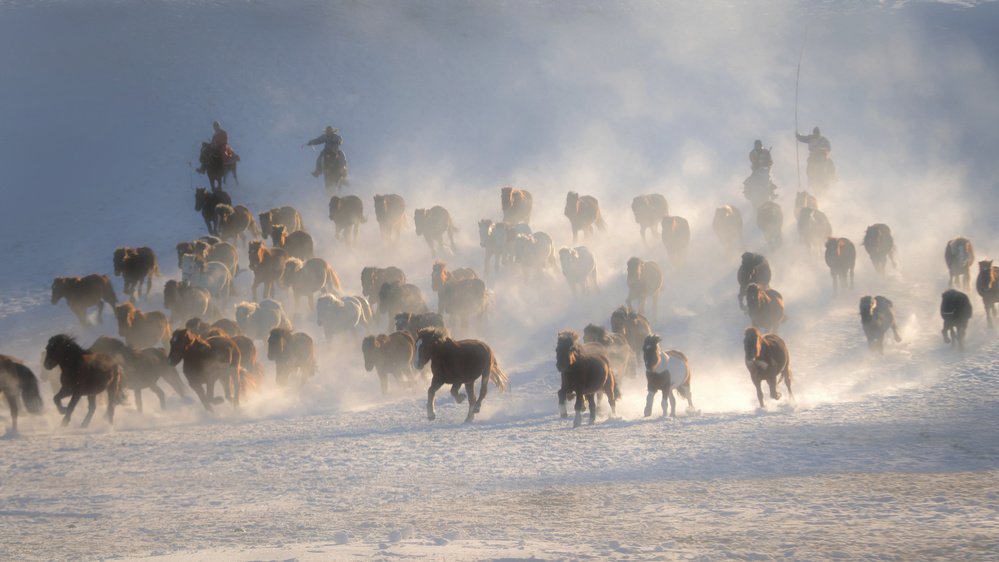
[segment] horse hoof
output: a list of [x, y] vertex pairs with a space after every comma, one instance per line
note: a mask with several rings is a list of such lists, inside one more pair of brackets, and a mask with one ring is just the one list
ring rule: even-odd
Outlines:
[[561, 412], [560, 415], [561, 418], [566, 419], [568, 416], [567, 412]]
[[430, 421], [434, 421], [436, 418], [435, 414], [431, 413], [429, 413], [428, 416], [428, 420]]
[[648, 409], [644, 411], [644, 417], [650, 417], [652, 413], [652, 409]]

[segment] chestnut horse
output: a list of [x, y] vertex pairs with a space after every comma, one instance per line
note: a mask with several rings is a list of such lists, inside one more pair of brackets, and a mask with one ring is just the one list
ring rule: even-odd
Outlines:
[[962, 236], [950, 240], [946, 245], [944, 257], [949, 270], [950, 276], [949, 287], [961, 286], [961, 278], [963, 275], [963, 284], [965, 293], [970, 291], [970, 271], [975, 259], [975, 255], [974, 248], [970, 240]]
[[304, 229], [304, 224], [298, 210], [291, 206], [283, 206], [259, 214], [258, 218], [260, 222], [260, 233], [261, 238], [271, 237], [274, 225], [284, 225], [288, 232], [292, 232]]
[[310, 310], [314, 309], [314, 296], [315, 292], [326, 293], [340, 293], [341, 285], [336, 273], [326, 260], [319, 258], [312, 258], [307, 261], [292, 257], [287, 260], [284, 273], [279, 281], [280, 285], [291, 291], [296, 312], [299, 310], [299, 302], [302, 297], [307, 297]]
[[184, 361], [183, 371], [189, 383], [207, 411], [213, 412], [213, 405], [223, 404], [223, 399], [214, 397], [215, 382], [222, 382], [225, 397], [233, 402], [235, 406], [239, 407], [239, 395], [242, 390], [240, 371], [241, 355], [239, 348], [231, 338], [224, 335], [211, 335], [203, 339], [185, 327], [174, 331], [170, 342], [169, 361], [175, 366]]
[[592, 234], [594, 225], [601, 231], [606, 231], [607, 227], [605, 222], [601, 215], [598, 202], [593, 196], [581, 196], [576, 192], [570, 190], [567, 194], [564, 215], [570, 220], [573, 237], [573, 243], [577, 243], [579, 230], [583, 232], [586, 239]]
[[289, 256], [287, 252], [281, 248], [267, 249], [261, 240], [254, 240], [249, 243], [249, 253], [250, 269], [255, 274], [251, 289], [253, 301], [257, 301], [257, 287], [264, 284], [263, 298], [270, 298], [273, 285], [282, 278]]
[[980, 271], [976, 281], [976, 287], [977, 291], [982, 298], [987, 320], [987, 324], [990, 329], [994, 327], [993, 320], [993, 316], [999, 314], [999, 267], [993, 266], [993, 260], [983, 260], [979, 262]]
[[854, 289], [854, 273], [856, 258], [856, 250], [854, 244], [846, 238], [829, 237], [826, 242], [825, 249], [825, 261], [829, 267], [833, 283], [834, 299], [838, 293], [838, 285], [842, 285], [845, 290], [849, 276], [849, 289]]
[[227, 204], [220, 204], [215, 207], [216, 217], [216, 226], [217, 232], [222, 241], [231, 239], [234, 243], [241, 240], [244, 244], [248, 242], [246, 232], [255, 237], [262, 236], [257, 226], [254, 217], [247, 207], [242, 205], [231, 206]]
[[376, 194], [374, 197], [374, 205], [376, 220], [379, 225], [381, 236], [383, 240], [399, 240], [402, 228], [406, 225], [405, 214], [405, 202], [403, 198], [396, 194], [390, 194], [384, 195]]
[[103, 324], [102, 313], [105, 302], [114, 307], [117, 303], [117, 299], [109, 278], [105, 275], [93, 274], [81, 278], [77, 277], [55, 277], [51, 287], [51, 305], [56, 305], [60, 299], [65, 298], [68, 306], [75, 315], [82, 326], [87, 327], [91, 326], [86, 316], [87, 309], [92, 306], [98, 306], [97, 319], [99, 324]]
[[145, 299], [149, 297], [153, 278], [161, 275], [155, 254], [151, 248], [147, 247], [132, 248], [126, 247], [118, 247], [113, 254], [114, 275], [123, 277], [124, 284], [124, 291], [129, 297], [130, 301], [134, 302], [136, 289], [141, 293], [142, 280], [146, 281]]
[[[73, 337], [64, 334], [60, 334], [50, 338], [46, 347], [43, 365], [46, 369], [53, 369], [58, 365], [61, 371], [60, 379], [61, 387], [53, 399], [59, 413], [64, 415], [62, 427], [68, 426], [73, 411], [82, 396], [88, 396], [88, 412], [81, 426], [87, 427], [96, 409], [96, 395], [102, 392], [107, 392], [107, 416], [109, 424], [113, 424], [114, 410], [123, 382], [121, 368], [111, 357], [103, 354], [89, 353], [80, 346]], [[67, 396], [71, 397], [68, 405], [64, 407], [60, 401]]]
[[368, 299], [372, 306], [374, 313], [379, 314], [383, 313], [380, 306], [379, 296], [382, 285], [388, 282], [397, 281], [404, 284], [407, 279], [403, 271], [397, 267], [391, 266], [386, 268], [382, 268], [373, 266], [368, 266], [363, 268], [360, 275], [360, 279], [362, 288], [362, 295]]
[[859, 307], [862, 325], [871, 351], [876, 350], [884, 354], [884, 337], [888, 330], [892, 329], [896, 343], [901, 341], [896, 321], [893, 303], [884, 296], [861, 296]]
[[125, 339], [126, 344], [142, 348], [168, 344], [170, 336], [170, 325], [165, 314], [159, 311], [152, 311], [148, 313], [144, 313], [130, 302], [127, 302], [114, 308], [117, 321], [119, 335]]
[[501, 201], [503, 216], [503, 222], [508, 223], [516, 223], [521, 222], [529, 224], [533, 208], [533, 196], [529, 191], [517, 189], [509, 186], [506, 186], [501, 189]]
[[8, 403], [12, 420], [11, 424], [10, 433], [17, 434], [17, 423], [19, 411], [18, 404], [18, 397], [20, 396], [28, 412], [34, 414], [41, 413], [43, 403], [39, 393], [38, 378], [21, 361], [12, 357], [0, 354], [0, 391], [5, 397]]
[[313, 258], [315, 254], [314, 249], [314, 241], [311, 235], [307, 232], [303, 230], [298, 230], [291, 232], [283, 225], [276, 225], [272, 227], [271, 235], [274, 248], [282, 248], [287, 252], [289, 256], [305, 260]]
[[644, 314], [647, 299], [652, 299], [652, 310], [653, 322], [658, 318], [658, 300], [663, 282], [663, 275], [659, 265], [652, 261], [644, 261], [637, 257], [633, 257], [627, 261], [627, 279], [628, 293], [625, 304], [630, 307], [634, 301], [640, 312]]
[[640, 233], [643, 241], [643, 245], [647, 248], [646, 229], [654, 236], [659, 236], [659, 226], [665, 216], [669, 216], [669, 206], [665, 197], [660, 194], [651, 194], [649, 195], [639, 195], [634, 198], [631, 206], [636, 222], [640, 227]]
[[792, 376], [789, 365], [789, 355], [785, 342], [778, 336], [773, 334], [763, 335], [756, 327], [750, 327], [745, 330], [744, 338], [745, 356], [745, 363], [757, 392], [760, 408], [765, 408], [764, 399], [761, 383], [767, 381], [770, 391], [770, 397], [775, 400], [780, 400], [781, 394], [775, 389], [782, 378], [785, 382], [790, 400], [794, 403], [794, 396], [791, 388]]
[[443, 239], [444, 235], [448, 236], [450, 243], [450, 253], [453, 254], [455, 249], [454, 236], [456, 229], [453, 225], [449, 212], [441, 206], [434, 206], [428, 210], [422, 208], [414, 210], [414, 223], [417, 236], [423, 236], [435, 259], [437, 255], [437, 246], [443, 251], [445, 247]]
[[[435, 393], [445, 384], [451, 384], [451, 394], [460, 405], [467, 395], [459, 394], [459, 388], [464, 385], [467, 394], [469, 406], [465, 422], [472, 422], [475, 414], [480, 412], [481, 404], [487, 393], [490, 379], [501, 392], [505, 392], [509, 381], [504, 372], [500, 369], [490, 347], [483, 342], [471, 339], [455, 341], [432, 329], [422, 329], [417, 335], [412, 366], [419, 371], [429, 362], [431, 366], [432, 377], [431, 384], [428, 390], [427, 413], [428, 420], [433, 421], [436, 417], [434, 406]], [[481, 383], [478, 398], [475, 393], [474, 384], [481, 376]]]
[[661, 239], [666, 250], [671, 265], [675, 268], [680, 268], [684, 267], [690, 240], [690, 229], [688, 221], [685, 218], [677, 216], [667, 216], [662, 219], [662, 230]]
[[438, 296], [438, 313], [444, 313], [443, 303], [441, 299], [445, 284], [450, 281], [461, 279], [478, 278], [477, 274], [473, 268], [459, 268], [453, 271], [448, 271], [446, 262], [438, 260], [433, 263], [431, 277], [431, 288]]
[[304, 385], [305, 381], [316, 374], [317, 368], [314, 343], [311, 337], [303, 332], [294, 332], [288, 328], [273, 328], [270, 333], [268, 340], [268, 359], [276, 363], [277, 383], [282, 386], [286, 386], [289, 375], [298, 374], [301, 379], [300, 385]]
[[403, 384], [408, 387], [414, 382], [411, 364], [414, 358], [415, 342], [414, 336], [408, 330], [398, 330], [389, 334], [369, 335], [362, 340], [361, 348], [365, 364], [365, 369], [370, 372], [375, 369], [380, 381], [382, 394], [388, 394], [388, 375], [393, 375], [398, 383]]
[[746, 300], [748, 312], [753, 326], [770, 333], [776, 334], [781, 323], [786, 319], [784, 315], [784, 306], [782, 296], [778, 291], [771, 289], [765, 289], [753, 282], [747, 288]]
[[675, 418], [676, 399], [673, 393], [674, 390], [688, 402], [688, 409], [694, 410], [690, 386], [690, 372], [688, 360], [684, 354], [675, 350], [661, 350], [659, 344], [663, 339], [659, 336], [654, 334], [647, 336], [644, 345], [644, 361], [646, 369], [647, 387], [648, 391], [644, 417], [651, 416], [655, 397], [657, 392], [662, 391], [662, 403], [663, 417], [670, 416]]
[[561, 375], [561, 386], [558, 393], [560, 416], [564, 418], [568, 417], [566, 402], [570, 393], [575, 394], [575, 415], [573, 427], [579, 427], [582, 423], [582, 412], [585, 397], [590, 413], [589, 425], [594, 424], [597, 410], [595, 396], [596, 392], [603, 392], [607, 397], [611, 410], [611, 416], [616, 415], [616, 401], [620, 395], [615, 383], [615, 379], [608, 360], [604, 355], [585, 353], [579, 345], [579, 336], [571, 331], [561, 331], [558, 335], [556, 350], [556, 367]]

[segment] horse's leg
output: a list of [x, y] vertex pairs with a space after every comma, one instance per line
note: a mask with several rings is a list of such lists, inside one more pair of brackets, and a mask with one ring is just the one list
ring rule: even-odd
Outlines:
[[757, 395], [761, 409], [765, 409], [764, 399], [764, 395], [761, 387], [762, 379], [755, 375], [751, 378], [755, 386]]
[[434, 401], [435, 393], [445, 384], [435, 378], [431, 381], [431, 385], [428, 390], [427, 397], [427, 415], [429, 421], [434, 421], [436, 417], [434, 406]]
[[213, 406], [210, 397], [206, 394], [206, 390], [203, 388], [201, 383], [195, 383], [190, 385], [205, 408], [209, 413], [213, 413]]
[[384, 395], [388, 394], [388, 373], [384, 373], [379, 372], [378, 375], [380, 382], [382, 394]]
[[[579, 427], [582, 423], [582, 413], [584, 398], [580, 388], [580, 391], [576, 392], [576, 398], [574, 406], [575, 411], [575, 415], [573, 427]], [[591, 402], [591, 412], [595, 405]]]
[[161, 410], [166, 410], [166, 404], [165, 393], [155, 383], [148, 388], [158, 397], [160, 404]]
[[651, 417], [654, 402], [657, 391], [653, 389], [648, 390], [646, 405], [644, 412], [645, 417]]
[[474, 414], [479, 411], [479, 404], [476, 398], [474, 388], [474, 381], [465, 384], [466, 391], [468, 395], [468, 412], [464, 422], [468, 423], [472, 422], [474, 418]]
[[558, 402], [560, 415], [561, 418], [567, 418], [566, 394], [567, 394], [565, 387], [564, 386], [557, 391]]
[[[87, 395], [88, 405], [88, 411], [81, 425], [81, 428], [87, 428], [91, 420], [96, 409], [96, 395]], [[109, 409], [113, 408], [113, 405], [109, 405]]]
[[139, 389], [135, 389], [134, 392], [136, 407], [139, 414], [143, 413], [142, 401], [141, 390]]
[[460, 393], [460, 389], [461, 385], [459, 384], [452, 384], [450, 392], [456, 401], [456, 403], [461, 404], [464, 400], [466, 396]]
[[66, 397], [71, 395], [71, 392], [64, 386], [54, 395], [53, 400], [59, 414], [66, 414], [68, 409], [61, 404], [61, 400]]
[[770, 389], [770, 397], [775, 400], [779, 400], [781, 398], [781, 394], [777, 390], [777, 374], [767, 377], [767, 382]]
[[68, 426], [69, 424], [72, 413], [80, 399], [81, 396], [77, 394], [73, 394], [71, 397], [69, 402], [65, 408], [64, 413], [65, 414], [61, 424], [64, 427]]
[[[670, 417], [676, 418], [676, 398], [673, 392], [673, 389], [669, 389], [667, 393], [666, 393], [668, 398], [670, 409]], [[664, 417], [665, 415], [665, 403], [664, 405]]]
[[585, 398], [590, 410], [589, 422], [587, 423], [590, 425], [594, 425], [597, 411], [596, 402], [596, 393], [592, 393], [585, 396]]
[[4, 393], [8, 403], [11, 415], [12, 421], [11, 433], [17, 433], [17, 421], [18, 413], [17, 398], [13, 391], [14, 390], [5, 390]]

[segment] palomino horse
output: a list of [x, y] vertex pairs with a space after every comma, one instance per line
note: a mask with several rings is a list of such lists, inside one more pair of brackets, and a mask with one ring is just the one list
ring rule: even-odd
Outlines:
[[51, 287], [51, 304], [56, 305], [60, 299], [65, 298], [68, 306], [78, 319], [81, 325], [85, 327], [91, 326], [86, 316], [87, 309], [92, 306], [98, 306], [97, 319], [99, 324], [103, 324], [102, 313], [105, 302], [114, 307], [117, 303], [117, 299], [109, 278], [105, 275], [93, 274], [82, 277], [55, 277]]
[[223, 335], [211, 335], [204, 340], [186, 328], [181, 328], [174, 331], [170, 344], [169, 361], [175, 366], [184, 361], [183, 371], [189, 383], [207, 411], [213, 412], [213, 405], [223, 404], [223, 399], [214, 397], [215, 382], [221, 382], [226, 398], [231, 400], [235, 406], [239, 407], [239, 395], [242, 390], [240, 371], [241, 353], [238, 346], [230, 337]]
[[970, 291], [970, 270], [975, 258], [974, 248], [970, 240], [962, 236], [950, 240], [946, 245], [944, 257], [950, 273], [949, 287], [961, 286], [961, 278], [963, 275], [963, 284], [965, 293]]
[[573, 237], [573, 243], [577, 243], [579, 231], [583, 231], [585, 238], [589, 238], [595, 225], [600, 231], [606, 231], [607, 227], [605, 222], [601, 215], [598, 202], [594, 197], [587, 195], [581, 196], [576, 192], [570, 190], [567, 194], [564, 215], [570, 220]]
[[126, 247], [118, 247], [113, 254], [114, 275], [123, 277], [124, 284], [124, 291], [129, 297], [130, 301], [134, 302], [137, 287], [141, 295], [141, 281], [146, 280], [145, 298], [148, 298], [153, 278], [161, 275], [155, 254], [151, 248], [147, 247], [132, 248]]
[[731, 256], [744, 249], [743, 219], [740, 211], [732, 206], [726, 205], [717, 208], [715, 214], [712, 225], [714, 231], [719, 241], [723, 247], [726, 255]]
[[785, 342], [778, 336], [773, 334], [763, 335], [756, 327], [750, 327], [745, 330], [744, 344], [745, 350], [745, 362], [757, 391], [757, 395], [761, 408], [765, 408], [764, 399], [761, 383], [767, 381], [770, 391], [770, 397], [775, 400], [780, 400], [781, 394], [775, 389], [782, 378], [785, 382], [790, 400], [795, 401], [791, 387], [792, 377], [789, 365], [789, 355]]
[[39, 391], [38, 379], [21, 361], [12, 357], [0, 354], [0, 394], [4, 395], [8, 404], [12, 418], [10, 432], [16, 434], [18, 430], [17, 425], [19, 411], [18, 404], [18, 397], [20, 396], [28, 412], [34, 414], [41, 413], [43, 404]]
[[896, 320], [893, 304], [890, 300], [883, 296], [861, 296], [859, 307], [862, 325], [871, 351], [876, 350], [884, 354], [884, 336], [890, 328], [893, 332], [896, 343], [901, 341]]
[[619, 395], [608, 359], [604, 355], [584, 353], [580, 347], [578, 335], [570, 331], [563, 331], [558, 334], [556, 349], [556, 367], [561, 375], [561, 384], [558, 394], [560, 416], [564, 418], [568, 417], [566, 402], [570, 393], [575, 394], [575, 415], [573, 427], [579, 427], [582, 423], [582, 413], [584, 397], [590, 412], [589, 425], [595, 424], [597, 407], [595, 396], [596, 392], [603, 392], [607, 397], [611, 410], [611, 416], [616, 415], [616, 401]]
[[292, 257], [287, 260], [284, 273], [279, 281], [280, 286], [290, 290], [293, 296], [295, 311], [299, 311], [299, 302], [302, 297], [308, 298], [309, 310], [314, 309], [314, 293], [341, 292], [341, 284], [336, 273], [326, 260], [319, 258], [312, 258], [307, 261]]
[[839, 285], [846, 289], [848, 279], [850, 289], [854, 289], [854, 274], [856, 258], [856, 250], [854, 244], [846, 238], [829, 237], [826, 242], [825, 249], [825, 260], [830, 269], [830, 273], [833, 281], [834, 299], [837, 295]]
[[356, 243], [360, 224], [368, 222], [363, 212], [363, 204], [360, 198], [355, 195], [348, 195], [344, 197], [333, 196], [329, 203], [329, 219], [333, 221], [335, 226], [335, 238], [342, 241], [349, 246], [351, 239]]
[[[431, 384], [428, 390], [427, 411], [428, 420], [433, 421], [436, 417], [434, 406], [434, 398], [437, 391], [445, 384], [451, 384], [451, 394], [459, 404], [467, 397], [459, 392], [460, 387], [464, 384], [469, 404], [468, 412], [464, 422], [472, 422], [475, 414], [480, 412], [481, 404], [487, 394], [490, 379], [501, 392], [505, 392], [509, 381], [504, 372], [500, 369], [490, 347], [483, 342], [470, 339], [457, 341], [445, 337], [433, 329], [424, 329], [418, 332], [412, 364], [415, 369], [420, 370], [429, 362], [431, 366], [432, 377]], [[481, 383], [478, 398], [475, 393], [474, 384], [481, 376]]]
[[644, 261], [637, 257], [633, 257], [627, 261], [627, 279], [628, 293], [625, 304], [630, 307], [634, 301], [637, 305], [638, 309], [644, 315], [647, 298], [652, 300], [652, 310], [653, 322], [658, 318], [658, 300], [663, 282], [663, 275], [659, 265], [652, 261]]
[[780, 325], [785, 319], [782, 295], [778, 291], [771, 289], [765, 289], [753, 282], [747, 288], [746, 300], [748, 313], [753, 326], [770, 333], [776, 334]]
[[254, 240], [249, 243], [249, 255], [250, 269], [255, 274], [251, 289], [253, 300], [257, 301], [257, 289], [260, 285], [264, 285], [263, 298], [270, 298], [274, 283], [279, 281], [283, 275], [290, 255], [282, 248], [267, 249], [262, 241]]
[[945, 343], [950, 343], [952, 348], [956, 345], [963, 352], [965, 336], [968, 324], [972, 315], [972, 307], [971, 302], [967, 295], [955, 289], [950, 289], [942, 293], [940, 311], [944, 323], [942, 334]]
[[750, 283], [755, 283], [765, 289], [769, 288], [772, 275], [772, 271], [769, 263], [765, 256], [748, 252], [744, 252], [741, 257], [741, 263], [737, 273], [737, 279], [739, 286], [738, 300], [740, 309], [745, 310], [746, 308], [743, 302], [747, 290]]
[[993, 316], [999, 314], [999, 267], [993, 266], [993, 260], [981, 260], [979, 264], [980, 269], [976, 284], [977, 291], [982, 298], [987, 320], [987, 324], [990, 329], [994, 327], [993, 320]]
[[388, 375], [393, 375], [397, 382], [409, 387], [415, 382], [411, 365], [414, 359], [415, 339], [409, 331], [398, 330], [388, 334], [370, 335], [365, 337], [362, 341], [361, 348], [365, 364], [365, 369], [370, 372], [374, 370], [379, 377], [382, 394], [388, 394]]
[[140, 348], [151, 347], [158, 345], [165, 345], [169, 342], [170, 334], [170, 325], [165, 314], [159, 311], [152, 311], [145, 313], [138, 309], [129, 301], [115, 308], [115, 314], [118, 325], [119, 336], [123, 337], [127, 345], [133, 345]]
[[288, 328], [274, 328], [270, 333], [268, 340], [268, 359], [276, 363], [277, 383], [282, 386], [286, 385], [290, 376], [298, 374], [301, 380], [299, 384], [304, 385], [305, 381], [316, 374], [317, 368], [314, 343], [311, 337], [303, 332], [294, 332]]
[[895, 257], [896, 250], [890, 228], [884, 224], [879, 223], [868, 227], [862, 243], [870, 257], [878, 274], [883, 277], [886, 275], [886, 263], [889, 258], [893, 267], [897, 268]]
[[663, 244], [666, 249], [670, 264], [675, 268], [680, 268], [684, 267], [690, 240], [690, 229], [688, 221], [685, 218], [677, 216], [667, 216], [662, 219], [662, 230], [661, 239]]
[[648, 244], [646, 237], [646, 229], [654, 236], [659, 236], [659, 226], [665, 216], [669, 216], [669, 206], [665, 197], [660, 194], [651, 194], [649, 195], [639, 195], [634, 198], [631, 207], [636, 221], [640, 227], [640, 233], [643, 241], [643, 245], [647, 248]]
[[443, 238], [446, 233], [450, 242], [450, 253], [453, 254], [455, 249], [454, 236], [455, 229], [449, 212], [441, 206], [435, 206], [429, 209], [421, 209], [414, 210], [414, 223], [417, 236], [423, 236], [432, 253], [433, 258], [437, 258], [437, 246], [441, 251], [445, 249]]
[[644, 360], [646, 368], [647, 386], [648, 391], [644, 417], [651, 416], [655, 397], [657, 392], [662, 391], [662, 403], [663, 417], [667, 416], [669, 405], [669, 416], [676, 417], [676, 399], [673, 394], [674, 390], [688, 402], [688, 409], [694, 410], [690, 387], [690, 372], [688, 360], [684, 354], [675, 350], [661, 350], [659, 344], [663, 340], [660, 336], [652, 334], [646, 338], [644, 346]]
[[235, 154], [233, 160], [225, 162], [217, 155], [209, 142], [202, 142], [202, 146], [199, 158], [200, 165], [207, 175], [213, 191], [220, 191], [227, 174], [231, 173], [235, 183], [238, 187], [237, 165], [239, 158]]
[[405, 214], [405, 201], [400, 195], [394, 194], [383, 195], [377, 194], [374, 197], [374, 205], [376, 220], [379, 225], [382, 240], [399, 240], [402, 228], [406, 225]]
[[778, 250], [782, 245], [783, 212], [780, 205], [772, 201], [763, 202], [757, 209], [756, 222], [768, 245], [771, 250]]
[[195, 210], [200, 211], [207, 227], [209, 234], [215, 235], [219, 233], [218, 228], [216, 208], [219, 204], [232, 205], [231, 197], [228, 193], [220, 189], [209, 192], [208, 189], [199, 187], [195, 193]]
[[[50, 338], [46, 347], [43, 365], [46, 369], [52, 369], [59, 365], [61, 372], [60, 378], [61, 388], [52, 398], [59, 412], [64, 415], [62, 426], [68, 426], [73, 411], [82, 396], [88, 396], [88, 412], [81, 426], [87, 427], [96, 409], [96, 395], [102, 392], [107, 392], [107, 416], [109, 424], [113, 424], [114, 410], [122, 384], [121, 367], [108, 355], [90, 353], [83, 349], [71, 336], [60, 334]], [[71, 397], [68, 405], [64, 407], [61, 402], [67, 396]]]
[[521, 222], [529, 224], [533, 208], [533, 196], [529, 191], [517, 189], [509, 186], [501, 188], [501, 201], [503, 216], [503, 222], [510, 223], [517, 223]]
[[478, 278], [477, 274], [473, 268], [459, 268], [453, 271], [448, 270], [446, 262], [438, 260], [433, 263], [431, 277], [431, 288], [438, 296], [438, 313], [444, 313], [444, 307], [442, 299], [442, 293], [447, 282], [463, 279]]

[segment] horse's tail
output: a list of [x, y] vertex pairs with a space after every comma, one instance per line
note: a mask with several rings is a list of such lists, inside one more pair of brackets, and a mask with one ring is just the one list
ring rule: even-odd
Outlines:
[[262, 238], [262, 232], [258, 227], [254, 218], [251, 213], [249, 223], [247, 229], [255, 238]]
[[505, 393], [508, 389], [509, 385], [509, 379], [502, 369], [499, 366], [495, 357], [493, 357], [491, 366], [489, 379], [496, 387], [500, 391]]
[[26, 408], [30, 413], [35, 414], [41, 413], [43, 403], [39, 392], [38, 379], [29, 368], [22, 364], [16, 364], [15, 371], [21, 390], [22, 398]]

